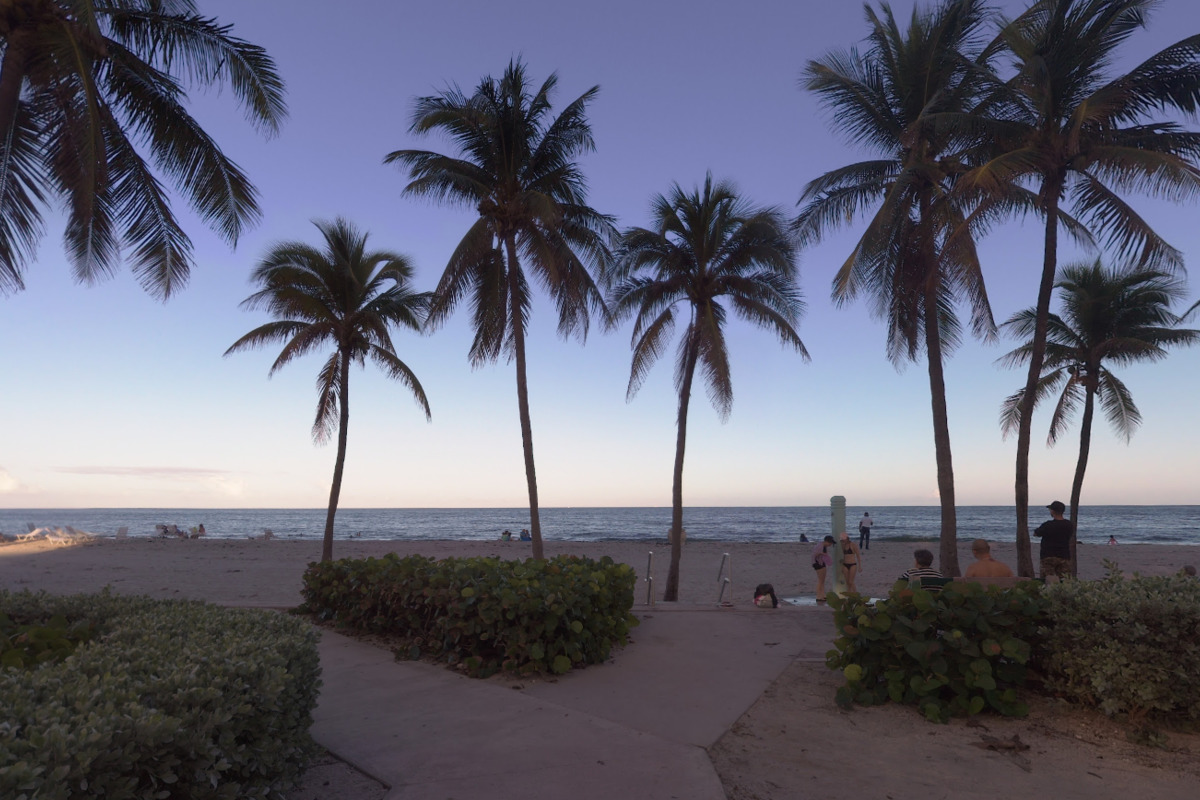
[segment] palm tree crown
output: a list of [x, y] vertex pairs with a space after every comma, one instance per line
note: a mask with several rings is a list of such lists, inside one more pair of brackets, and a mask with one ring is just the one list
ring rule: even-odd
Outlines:
[[611, 219], [586, 205], [586, 184], [576, 159], [595, 148], [585, 109], [599, 88], [593, 87], [553, 116], [550, 96], [558, 81], [554, 74], [534, 90], [523, 64], [513, 60], [499, 80], [486, 76], [469, 96], [456, 87], [417, 101], [410, 131], [419, 134], [442, 132], [454, 143], [460, 153], [451, 156], [424, 150], [398, 150], [386, 155], [385, 162], [406, 166], [410, 179], [404, 193], [470, 207], [479, 215], [453, 252], [437, 287], [430, 313], [430, 324], [442, 324], [466, 295], [470, 297], [475, 334], [468, 358], [474, 366], [496, 360], [503, 352], [515, 360], [518, 402], [530, 506], [533, 557], [543, 557], [526, 374], [525, 337], [532, 305], [532, 289], [526, 270], [557, 304], [560, 334], [587, 337], [590, 310], [607, 311], [590, 269], [603, 277], [610, 257], [609, 244], [616, 234]]
[[191, 264], [191, 243], [172, 212], [169, 197], [142, 151], [190, 202], [196, 213], [232, 244], [258, 216], [257, 193], [244, 173], [185, 110], [184, 81], [203, 86], [227, 82], [253, 124], [272, 134], [286, 115], [282, 82], [265, 50], [230, 35], [231, 27], [200, 16], [192, 0], [124, 0], [110, 4], [89, 0], [6, 0], [0, 10], [0, 292], [22, 289], [21, 273], [42, 233], [42, 206], [53, 198], [65, 198], [68, 215], [65, 244], [77, 278], [86, 282], [113, 272], [123, 247], [143, 288], [164, 300], [186, 282]]
[[[1165, 272], [1128, 265], [1120, 269], [1105, 268], [1099, 261], [1070, 265], [1062, 270], [1055, 287], [1059, 292], [1062, 313], [1049, 315], [1045, 358], [1034, 405], [1058, 392], [1059, 397], [1049, 427], [1048, 444], [1055, 444], [1068, 427], [1087, 391], [1098, 395], [1105, 415], [1116, 432], [1128, 441], [1143, 420], [1127, 388], [1110, 369], [1110, 365], [1124, 366], [1143, 361], [1158, 361], [1167, 357], [1170, 346], [1195, 344], [1200, 338], [1200, 331], [1179, 328], [1183, 318], [1171, 312], [1171, 305], [1186, 295], [1183, 283]], [[1028, 364], [1036, 313], [1031, 307], [1014, 315], [1003, 325], [1013, 336], [1025, 340], [1021, 346], [1002, 357], [1001, 364], [1011, 367]], [[1002, 431], [1006, 436], [1016, 431], [1024, 389], [1005, 399], [1001, 419]]]
[[613, 320], [634, 317], [632, 367], [627, 396], [636, 394], [654, 362], [665, 352], [679, 312], [687, 318], [676, 358], [675, 383], [679, 393], [677, 446], [673, 489], [672, 558], [664, 599], [677, 600], [682, 536], [682, 474], [688, 409], [695, 368], [699, 365], [713, 405], [723, 419], [730, 413], [733, 396], [729, 357], [723, 330], [727, 314], [722, 297], [740, 318], [773, 331], [782, 342], [809, 356], [794, 328], [805, 308], [796, 284], [795, 252], [782, 215], [776, 208], [755, 209], [740, 198], [731, 184], [713, 181], [709, 174], [702, 189], [688, 193], [676, 184], [668, 196], [657, 196], [652, 203], [654, 227], [625, 230], [614, 270]]
[[367, 251], [367, 236], [345, 220], [315, 223], [326, 243], [324, 250], [299, 242], [285, 242], [274, 246], [255, 268], [251, 280], [261, 288], [241, 303], [244, 309], [265, 309], [275, 320], [250, 331], [229, 347], [225, 354], [280, 342], [284, 346], [269, 370], [269, 376], [294, 360], [325, 347], [334, 348], [318, 374], [318, 404], [312, 434], [317, 443], [327, 442], [335, 429], [338, 433], [338, 452], [325, 533], [324, 561], [332, 558], [333, 522], [340, 490], [348, 427], [350, 364], [372, 361], [389, 377], [405, 385], [429, 420], [431, 412], [424, 390], [414, 373], [397, 355], [388, 328], [394, 324], [417, 332], [423, 327], [431, 297], [429, 293], [415, 293], [409, 286], [414, 270], [407, 257], [387, 251]]
[[[532, 299], [522, 266], [530, 270], [558, 305], [560, 333], [587, 335], [590, 309], [603, 309], [603, 299], [588, 269], [592, 266], [601, 276], [609, 260], [608, 246], [614, 234], [611, 219], [586, 205], [586, 183], [576, 159], [595, 148], [585, 109], [599, 90], [594, 86], [553, 117], [550, 96], [558, 82], [555, 74], [533, 91], [523, 64], [514, 60], [499, 81], [487, 76], [469, 97], [457, 88], [417, 100], [410, 129], [415, 133], [443, 132], [460, 148], [458, 157], [420, 150], [399, 150], [388, 154], [384, 162], [405, 165], [411, 178], [403, 192], [472, 208], [480, 215], [453, 252], [440, 282], [430, 316], [431, 324], [442, 324], [465, 294], [470, 294], [477, 334], [470, 353], [472, 364], [492, 362], [505, 350], [511, 355], [515, 335], [526, 328]], [[511, 297], [505, 298], [509, 280], [516, 282]]]

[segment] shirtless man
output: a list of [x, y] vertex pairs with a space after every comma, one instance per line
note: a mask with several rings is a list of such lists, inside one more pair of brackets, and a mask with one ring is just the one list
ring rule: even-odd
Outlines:
[[967, 567], [964, 577], [968, 578], [977, 577], [1013, 577], [1013, 571], [1006, 565], [993, 559], [991, 555], [989, 543], [983, 539], [975, 539], [972, 545], [972, 552], [977, 560]]

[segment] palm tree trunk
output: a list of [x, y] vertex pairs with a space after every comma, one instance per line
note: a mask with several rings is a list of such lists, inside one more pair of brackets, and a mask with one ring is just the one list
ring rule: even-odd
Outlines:
[[338, 446], [326, 520], [321, 561], [326, 562], [333, 559], [334, 522], [340, 495], [347, 444], [348, 428], [348, 380], [350, 361], [348, 350], [341, 353], [340, 377]]
[[1057, 260], [1057, 216], [1063, 181], [1062, 175], [1056, 175], [1044, 181], [1043, 190], [1045, 218], [1044, 259], [1036, 310], [1035, 330], [1031, 344], [1029, 369], [1019, 415], [1015, 478], [1016, 534], [1018, 576], [1034, 577], [1028, 521], [1029, 493], [1029, 458], [1034, 400], [1044, 360], [1050, 305]]
[[533, 558], [541, 560], [544, 554], [540, 525], [539, 506], [528, 395], [524, 327], [521, 321], [517, 275], [519, 270], [514, 239], [506, 236], [505, 243], [508, 269], [509, 323], [512, 327], [516, 367], [516, 379], [520, 422], [529, 500], [531, 544]]
[[946, 577], [958, 577], [960, 573], [956, 529], [956, 505], [951, 445], [950, 440], [936, 291], [936, 273], [927, 282], [924, 299], [925, 332], [937, 471], [937, 478], [941, 510], [941, 522], [939, 556], [940, 569]]
[[1070, 501], [1070, 519], [1072, 523], [1070, 542], [1071, 575], [1077, 578], [1077, 547], [1078, 513], [1082, 487], [1090, 452], [1090, 440], [1094, 409], [1094, 394], [1093, 384], [1097, 376], [1090, 369], [1085, 379], [1085, 405], [1081, 425], [1079, 454], [1072, 486]]
[[688, 410], [690, 402], [690, 395], [698, 352], [692, 339], [693, 331], [689, 326], [688, 337], [688, 351], [683, 380], [680, 390], [677, 424], [677, 444], [673, 475], [672, 500], [671, 557], [663, 601], [678, 601], [678, 594], [680, 566], [683, 542], [683, 504], [682, 487]]

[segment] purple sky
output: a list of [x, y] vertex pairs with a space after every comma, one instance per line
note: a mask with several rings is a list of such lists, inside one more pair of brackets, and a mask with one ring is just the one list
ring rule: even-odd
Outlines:
[[[391, 149], [448, 149], [442, 140], [413, 138], [407, 131], [413, 99], [455, 83], [467, 90], [519, 54], [536, 80], [558, 71], [557, 108], [597, 83], [602, 88], [590, 111], [598, 149], [584, 160], [593, 205], [626, 225], [646, 224], [652, 195], [702, 181], [706, 171], [733, 180], [753, 203], [781, 205], [790, 215], [805, 183], [829, 169], [874, 155], [842, 146], [815, 99], [797, 87], [805, 61], [860, 41], [866, 31], [861, 5], [823, 2], [479, 2], [407, 3], [349, 0], [333, 6], [245, 0], [201, 0], [201, 9], [270, 51], [287, 83], [290, 118], [277, 138], [264, 142], [245, 124], [228, 93], [193, 97], [195, 114], [251, 176], [262, 193], [263, 221], [232, 250], [189, 217], [198, 263], [189, 287], [164, 305], [143, 294], [127, 271], [93, 288], [74, 284], [62, 255], [61, 220], [53, 217], [23, 293], [0, 299], [3, 435], [0, 441], [0, 507], [317, 507], [326, 503], [335, 450], [310, 442], [318, 357], [295, 363], [268, 381], [274, 349], [221, 358], [228, 345], [266, 318], [237, 308], [251, 290], [247, 273], [272, 243], [287, 239], [318, 240], [311, 220], [343, 215], [370, 232], [372, 245], [411, 255], [420, 289], [432, 288], [470, 220], [470, 213], [400, 196], [406, 175], [381, 161]], [[884, 358], [884, 330], [862, 303], [834, 309], [829, 284], [862, 224], [801, 253], [800, 272], [808, 309], [799, 329], [814, 361], [782, 349], [769, 333], [734, 322], [729, 329], [735, 400], [729, 423], [721, 424], [699, 389], [690, 416], [684, 491], [687, 505], [817, 505], [840, 493], [854, 506], [937, 503], [927, 379], [923, 362], [898, 372]], [[429, 424], [402, 388], [369, 369], [352, 375], [351, 428], [342, 506], [521, 506], [527, 502], [511, 363], [471, 370], [466, 359], [470, 336], [463, 312], [433, 336], [397, 335], [397, 349], [425, 386], [434, 416]], [[541, 297], [535, 306], [529, 351], [530, 393], [542, 505], [669, 505], [676, 401], [672, 357], [663, 358], [633, 402], [624, 402], [630, 356], [628, 328], [607, 335], [597, 325], [585, 345], [556, 339], [552, 307]], [[1200, 349], [1175, 353], [1167, 362], [1121, 370], [1146, 419], [1129, 446], [1097, 424], [1084, 503], [1200, 503], [1200, 432], [1196, 423]], [[1015, 443], [999, 438], [999, 402], [1023, 383], [1023, 374], [993, 364], [1013, 343], [986, 345], [968, 341], [946, 365], [959, 503], [1011, 504]], [[1041, 257], [1038, 221], [998, 229], [981, 245], [996, 320], [1034, 303]], [[1043, 446], [1048, 411], [1036, 421], [1030, 501], [1067, 500], [1077, 449], [1073, 433], [1051, 451]], [[1131, 45], [1128, 64], [1200, 28], [1200, 11], [1188, 0], [1169, 0]], [[1195, 210], [1132, 197], [1136, 208], [1191, 261], [1200, 251]]]

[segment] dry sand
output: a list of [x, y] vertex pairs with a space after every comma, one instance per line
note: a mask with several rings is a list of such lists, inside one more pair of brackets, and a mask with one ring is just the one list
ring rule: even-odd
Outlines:
[[[0, 587], [16, 590], [30, 588], [59, 593], [98, 591], [106, 585], [119, 592], [164, 597], [186, 597], [239, 606], [288, 607], [298, 605], [305, 565], [320, 558], [320, 541], [127, 538], [95, 540], [84, 545], [57, 547], [44, 542], [0, 545]], [[720, 595], [719, 573], [724, 554], [729, 554], [735, 603], [749, 603], [757, 583], [772, 583], [779, 596], [814, 596], [815, 588], [810, 559], [812, 544], [689, 541], [685, 546], [680, 569], [680, 602], [712, 605]], [[1080, 578], [1093, 579], [1105, 576], [1105, 559], [1115, 561], [1126, 574], [1163, 575], [1176, 572], [1186, 563], [1200, 563], [1200, 548], [1185, 546], [1135, 545], [1097, 546], [1080, 546]], [[334, 558], [419, 554], [437, 558], [487, 556], [514, 559], [530, 556], [528, 542], [407, 541], [336, 541]], [[648, 554], [653, 551], [654, 594], [662, 596], [671, 550], [665, 542], [550, 542], [545, 544], [546, 555], [573, 554], [599, 558], [605, 555], [630, 565], [639, 573], [635, 601], [645, 603]], [[937, 553], [937, 543], [889, 542], [882, 540], [865, 553], [858, 591], [882, 597], [900, 573], [912, 566], [912, 551], [922, 546]], [[1015, 568], [1015, 547], [1012, 543], [993, 544], [993, 556]], [[963, 568], [970, 563], [969, 542], [962, 542], [959, 559]]]
[[[832, 703], [839, 677], [819, 663], [796, 661], [709, 752], [731, 800], [788, 800], [801, 797], [824, 798], [916, 797], [990, 798], [1030, 793], [1085, 800], [1111, 796], [1191, 800], [1200, 772], [1200, 737], [1172, 733], [1166, 749], [1154, 749], [1125, 742], [1126, 729], [1091, 713], [1063, 708], [1049, 701], [1035, 705], [1029, 720], [957, 721], [944, 727], [924, 722], [912, 709], [892, 706], [843, 712]], [[66, 548], [39, 543], [0, 545], [0, 588], [45, 590], [56, 593], [91, 592], [110, 586], [114, 591], [166, 598], [193, 598], [237, 606], [290, 607], [299, 603], [304, 567], [320, 556], [320, 541], [109, 539]], [[721, 585], [718, 572], [726, 552], [731, 559], [734, 603], [749, 605], [755, 584], [771, 582], [781, 596], [814, 596], [809, 544], [718, 543], [693, 541], [684, 546], [679, 594], [683, 603], [715, 604]], [[1091, 580], [1105, 575], [1105, 559], [1115, 561], [1126, 574], [1163, 575], [1200, 562], [1200, 550], [1186, 546], [1118, 545], [1080, 547], [1080, 577]], [[335, 543], [335, 558], [377, 556], [385, 553], [520, 558], [530, 555], [527, 542], [375, 542], [354, 540]], [[645, 603], [648, 553], [652, 551], [655, 594], [661, 594], [670, 553], [665, 542], [546, 543], [546, 554], [607, 555], [638, 570], [637, 604]], [[327, 759], [310, 772], [288, 800], [341, 800], [382, 798], [386, 789], [336, 759]], [[936, 544], [879, 540], [865, 554], [859, 590], [880, 597], [912, 562], [912, 550], [922, 546], [937, 552]], [[963, 757], [988, 739], [1010, 741], [1014, 735], [1029, 750], [999, 748], [984, 760]], [[1015, 567], [1014, 545], [993, 545], [996, 558]], [[972, 560], [964, 541], [959, 562], [964, 567]], [[815, 609], [791, 609], [791, 613], [829, 613]]]

